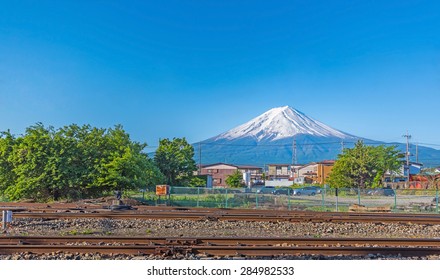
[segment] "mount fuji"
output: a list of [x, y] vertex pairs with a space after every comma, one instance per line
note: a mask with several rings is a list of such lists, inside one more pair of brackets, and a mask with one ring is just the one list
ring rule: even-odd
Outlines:
[[227, 140], [232, 140], [241, 138], [252, 137], [258, 142], [270, 141], [271, 142], [283, 139], [290, 138], [300, 135], [309, 135], [315, 137], [322, 137], [327, 138], [332, 137], [344, 139], [347, 138], [351, 139], [357, 137], [332, 128], [307, 116], [303, 113], [288, 106], [283, 106], [285, 107], [274, 108], [268, 111], [246, 123], [219, 135], [208, 140], [216, 141], [224, 139]]
[[[249, 121], [224, 133], [194, 144], [196, 162], [200, 161], [204, 164], [222, 162], [234, 164], [249, 164], [261, 166], [270, 163], [283, 163], [287, 164], [295, 162], [303, 164], [310, 162], [332, 159], [336, 159], [343, 148], [351, 148], [357, 140], [362, 140], [367, 144], [377, 145], [386, 143], [355, 136], [333, 128], [322, 123], [289, 106], [285, 106], [272, 109]], [[419, 155], [429, 161], [440, 161], [440, 150], [424, 147], [418, 147]], [[396, 145], [398, 149], [405, 150], [405, 145], [401, 143], [389, 143]]]

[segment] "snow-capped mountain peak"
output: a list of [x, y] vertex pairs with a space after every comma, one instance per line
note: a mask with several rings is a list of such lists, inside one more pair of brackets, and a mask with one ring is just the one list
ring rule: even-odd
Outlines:
[[[216, 163], [249, 164], [261, 166], [271, 163], [281, 163], [286, 164], [297, 162], [303, 164], [330, 159], [336, 159], [342, 149], [354, 147], [356, 141], [363, 140], [371, 144], [383, 145], [382, 142], [355, 136], [330, 127], [307, 116], [303, 113], [288, 106], [272, 109], [253, 119], [239, 126], [219, 135], [200, 142], [194, 148], [199, 150], [199, 161], [205, 163]], [[418, 152], [423, 155], [430, 165], [437, 165], [440, 157], [440, 151], [434, 149], [421, 147]], [[407, 145], [397, 143], [400, 150], [405, 151]], [[396, 143], [389, 143], [395, 146]]]
[[268, 111], [244, 124], [230, 130], [215, 137], [214, 140], [225, 139], [229, 140], [234, 139], [248, 137], [254, 137], [257, 141], [266, 140], [272, 141], [295, 136], [300, 134], [305, 135], [310, 135], [322, 137], [352, 138], [353, 136], [332, 128], [322, 123], [307, 116], [303, 113], [295, 109], [288, 106], [284, 106], [271, 109]]

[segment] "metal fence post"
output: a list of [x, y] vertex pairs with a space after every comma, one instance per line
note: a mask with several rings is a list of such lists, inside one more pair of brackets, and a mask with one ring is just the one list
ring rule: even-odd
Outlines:
[[256, 193], [256, 207], [258, 210], [258, 193]]
[[336, 201], [336, 212], [338, 212], [338, 188], [335, 189]]
[[291, 210], [291, 192], [289, 191], [291, 191], [289, 187], [288, 192], [288, 210]]
[[358, 205], [361, 205], [360, 193], [360, 189], [358, 186]]
[[397, 208], [397, 194], [394, 190], [394, 210], [398, 209]]
[[436, 212], [439, 213], [439, 198], [438, 193], [439, 195], [438, 189], [436, 189]]
[[225, 196], [226, 194], [225, 199], [225, 208], [228, 208], [228, 190], [226, 187], [225, 192]]
[[197, 207], [199, 207], [199, 203], [200, 191], [200, 187], [197, 187]]
[[3, 210], [2, 213], [2, 229], [5, 230], [6, 230], [6, 226], [7, 222], [6, 223], [7, 217], [6, 219], [7, 215], [7, 212]]
[[166, 205], [171, 206], [172, 206], [172, 201], [171, 194], [173, 190], [173, 188], [171, 185], [170, 188], [168, 196], [168, 204]]
[[324, 204], [325, 198], [324, 199], [325, 195], [325, 192], [326, 190], [325, 189], [321, 191], [322, 200], [321, 205], [321, 211], [324, 211], [325, 203]]

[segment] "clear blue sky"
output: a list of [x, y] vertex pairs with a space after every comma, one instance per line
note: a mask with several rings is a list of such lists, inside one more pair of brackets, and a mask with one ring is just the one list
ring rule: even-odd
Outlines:
[[228, 130], [274, 107], [289, 105], [322, 122], [351, 134], [376, 140], [405, 142], [403, 135], [408, 131], [416, 142], [440, 144], [440, 1], [234, 1], [179, 1], [42, 1], [0, 1], [0, 131], [9, 129], [16, 134], [23, 133], [25, 128], [38, 122], [57, 127], [74, 123], [105, 127], [122, 124], [134, 139], [155, 146], [160, 138], [185, 137], [191, 142], [200, 141]]

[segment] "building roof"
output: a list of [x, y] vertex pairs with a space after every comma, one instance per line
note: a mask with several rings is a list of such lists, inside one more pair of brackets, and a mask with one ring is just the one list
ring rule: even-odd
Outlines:
[[240, 169], [262, 169], [262, 167], [255, 166], [251, 165], [238, 165], [236, 166]]
[[302, 167], [298, 169], [302, 169], [305, 168], [309, 166], [315, 165], [318, 163], [314, 162], [313, 162], [306, 164], [302, 165]]
[[[423, 165], [422, 163], [418, 162], [414, 162], [410, 161], [409, 164], [410, 166], [414, 166], [415, 168], [415, 166], [422, 167]], [[403, 163], [406, 167], [406, 160], [402, 160]]]
[[218, 162], [220, 163], [209, 164], [203, 165], [202, 163], [201, 168], [206, 168], [219, 165], [225, 165], [237, 168], [239, 167], [236, 165], [226, 163]]
[[318, 164], [333, 164], [337, 161], [333, 160], [324, 160], [322, 161], [316, 163]]

